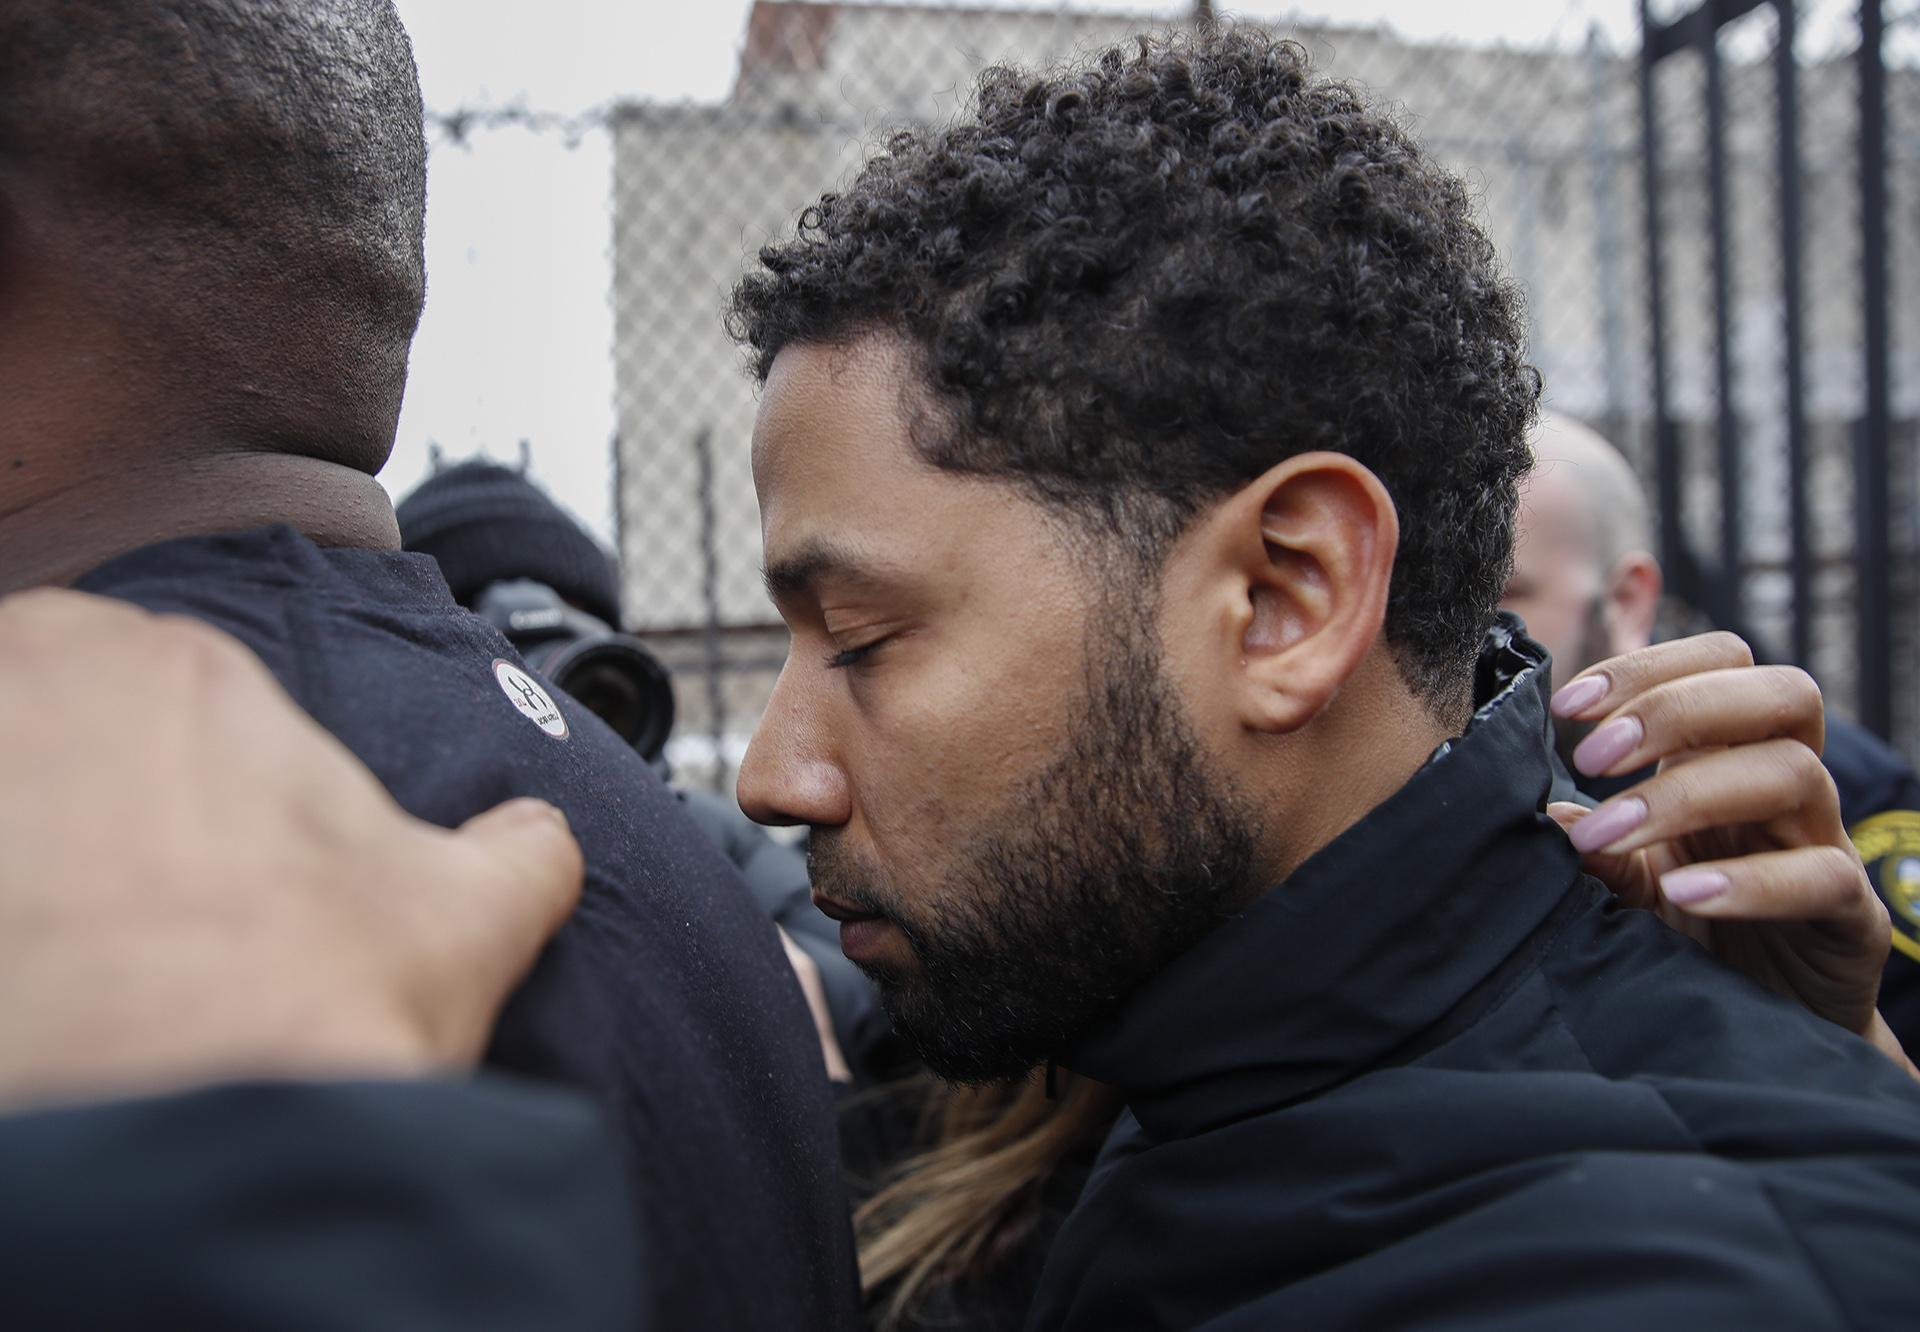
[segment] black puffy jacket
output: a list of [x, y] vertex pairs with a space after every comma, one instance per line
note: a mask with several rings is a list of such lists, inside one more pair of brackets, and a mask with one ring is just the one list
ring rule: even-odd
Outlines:
[[1062, 1063], [1123, 1089], [1129, 1104], [1051, 1251], [1028, 1325], [1037, 1328], [1589, 1329], [1913, 1327], [1913, 1272], [1920, 1269], [1920, 1087], [1864, 1043], [1729, 971], [1648, 914], [1618, 907], [1542, 813], [1551, 753], [1534, 645], [1514, 639], [1499, 690], [1470, 726], [1395, 794], [1272, 891], [1153, 979]]

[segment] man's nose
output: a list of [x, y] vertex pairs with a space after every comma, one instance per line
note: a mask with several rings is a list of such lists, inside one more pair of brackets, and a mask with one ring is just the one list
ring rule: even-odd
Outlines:
[[828, 744], [816, 707], [789, 676], [784, 670], [740, 766], [736, 795], [742, 809], [757, 822], [770, 825], [840, 826], [850, 818], [850, 789], [844, 769]]

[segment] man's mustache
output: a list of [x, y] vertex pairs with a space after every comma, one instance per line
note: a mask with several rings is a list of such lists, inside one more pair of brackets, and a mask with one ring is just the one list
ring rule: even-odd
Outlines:
[[810, 839], [807, 857], [809, 879], [814, 889], [822, 895], [861, 912], [891, 918], [893, 913], [887, 894], [876, 886], [885, 883], [885, 875], [865, 863], [838, 840], [839, 834], [827, 836], [815, 831]]

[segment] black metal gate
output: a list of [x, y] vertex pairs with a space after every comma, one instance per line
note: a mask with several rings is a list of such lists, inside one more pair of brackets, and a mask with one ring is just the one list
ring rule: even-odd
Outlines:
[[[1663, 555], [1672, 591], [1716, 622], [1745, 633], [1760, 651], [1810, 666], [1828, 683], [1830, 696], [1876, 733], [1912, 745], [1911, 661], [1896, 671], [1896, 627], [1913, 619], [1909, 579], [1897, 580], [1909, 594], [1896, 603], [1896, 568], [1910, 573], [1912, 545], [1894, 540], [1892, 496], [1897, 487], [1890, 308], [1887, 79], [1882, 0], [1860, 0], [1858, 45], [1852, 61], [1857, 107], [1851, 164], [1857, 200], [1858, 301], [1834, 307], [1854, 319], [1859, 381], [1841, 420], [1815, 421], [1809, 412], [1807, 194], [1802, 152], [1802, 66], [1795, 53], [1800, 8], [1791, 0], [1705, 0], [1663, 21], [1641, 0], [1645, 216], [1651, 359], [1652, 459]], [[1777, 312], [1779, 420], [1765, 423], [1784, 443], [1784, 559], [1759, 554], [1749, 520], [1752, 425], [1735, 407], [1736, 277], [1736, 234], [1754, 241], [1755, 191], [1730, 189], [1728, 26], [1765, 7], [1777, 15], [1770, 64], [1775, 151], [1772, 225], [1777, 229], [1778, 276], [1765, 306]], [[1691, 53], [1701, 63], [1705, 237], [1678, 229], [1669, 214], [1679, 177], [1666, 161], [1671, 122], [1662, 122], [1658, 76], [1664, 64]], [[1674, 399], [1676, 305], [1668, 259], [1674, 245], [1705, 242], [1711, 355], [1694, 358], [1697, 377], [1711, 382], [1710, 419], [1677, 411]], [[1851, 496], [1817, 514], [1816, 470], [1851, 470]], [[1831, 589], [1852, 583], [1851, 633], [1835, 635]], [[1755, 627], [1757, 587], [1772, 578], [1770, 632]], [[1689, 533], [1689, 511], [1717, 508], [1717, 533]], [[1819, 70], [1831, 85], [1845, 62], [1831, 60]], [[1833, 244], [1832, 217], [1822, 211], [1822, 244]], [[1748, 57], [1739, 72], [1751, 82], [1762, 62]], [[1817, 456], [1823, 431], [1834, 441], [1830, 460]], [[1847, 523], [1852, 531], [1840, 555], [1832, 538]], [[1756, 308], [1752, 282], [1746, 282], [1740, 308]], [[1832, 675], [1851, 676], [1852, 689], [1834, 690]], [[1839, 577], [1818, 589], [1823, 563]], [[1822, 373], [1833, 374], [1834, 356], [1823, 358]], [[1689, 486], [1718, 492], [1693, 497]]]

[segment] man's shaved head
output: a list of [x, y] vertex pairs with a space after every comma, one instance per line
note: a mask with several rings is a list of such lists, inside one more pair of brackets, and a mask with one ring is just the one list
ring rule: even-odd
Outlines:
[[[1533, 635], [1552, 653], [1554, 678], [1562, 682], [1604, 658], [1645, 646], [1651, 639], [1664, 579], [1652, 552], [1653, 530], [1646, 495], [1626, 458], [1600, 434], [1571, 418], [1544, 413], [1529, 437], [1535, 465], [1521, 489], [1513, 571], [1502, 604], [1521, 615]], [[1585, 732], [1584, 726], [1556, 721], [1556, 733], [1564, 758]]]
[[1623, 455], [1606, 438], [1574, 419], [1544, 412], [1530, 437], [1535, 460], [1534, 469], [1523, 487], [1524, 503], [1542, 515], [1553, 514], [1553, 537], [1582, 542], [1599, 577], [1612, 569], [1624, 555], [1638, 551], [1651, 552], [1653, 535], [1647, 501], [1639, 480]]
[[411, 339], [423, 304], [424, 145], [420, 97], [410, 44], [389, 0], [0, 0], [0, 282], [24, 282], [26, 265], [58, 272], [75, 313], [121, 330], [120, 366], [153, 382], [155, 402], [187, 404], [206, 431], [375, 471], [391, 445]]

